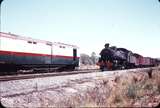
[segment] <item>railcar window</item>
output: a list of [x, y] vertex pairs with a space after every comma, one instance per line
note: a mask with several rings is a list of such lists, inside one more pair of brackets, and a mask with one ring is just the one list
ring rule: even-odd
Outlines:
[[31, 44], [33, 42], [31, 41], [26, 41]]
[[52, 46], [52, 44], [50, 43], [46, 43], [46, 45]]
[[37, 44], [37, 42], [33, 42], [33, 44]]
[[58, 46], [61, 48], [67, 48], [64, 46]]

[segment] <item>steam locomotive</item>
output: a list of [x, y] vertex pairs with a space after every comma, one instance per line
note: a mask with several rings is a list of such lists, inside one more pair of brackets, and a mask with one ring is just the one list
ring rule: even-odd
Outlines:
[[25, 69], [40, 68], [61, 68], [70, 69], [74, 70], [79, 64], [79, 58], [78, 47], [74, 45], [71, 45], [58, 42], [52, 42], [43, 40], [35, 39], [29, 37], [25, 37], [9, 33], [0, 32], [0, 74], [3, 74], [3, 72], [17, 70]]
[[148, 57], [144, 57], [141, 55], [128, 50], [124, 48], [116, 48], [115, 46], [109, 47], [109, 44], [107, 44], [108, 46], [108, 48], [103, 49], [100, 54], [101, 56], [98, 61], [97, 65], [99, 65], [101, 70], [103, 71], [106, 70], [110, 70], [127, 69], [135, 68], [148, 67], [157, 66], [159, 61], [156, 59]]

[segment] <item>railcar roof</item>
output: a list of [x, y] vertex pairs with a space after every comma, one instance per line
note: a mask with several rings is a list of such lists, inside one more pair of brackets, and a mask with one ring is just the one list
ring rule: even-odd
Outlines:
[[130, 52], [130, 51], [124, 48], [117, 48], [117, 50], [121, 50], [125, 52]]
[[44, 40], [36, 39], [29, 37], [17, 35], [9, 32], [9, 33], [0, 32], [0, 36], [14, 39], [17, 39], [29, 41], [33, 41], [43, 43], [49, 44], [53, 45], [51, 44], [56, 45], [61, 45], [75, 48], [80, 48], [78, 46], [74, 45], [67, 44], [59, 42], [53, 42]]
[[137, 57], [141, 56], [142, 58], [142, 55], [136, 53], [132, 54]]

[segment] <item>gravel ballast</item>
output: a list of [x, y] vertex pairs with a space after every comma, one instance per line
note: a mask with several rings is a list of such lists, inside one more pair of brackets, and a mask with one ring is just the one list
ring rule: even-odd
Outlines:
[[[110, 95], [119, 82], [123, 82], [121, 80], [123, 77], [128, 80], [126, 81], [131, 83], [134, 78], [138, 81], [144, 80], [145, 79], [149, 79], [147, 72], [150, 69], [132, 69], [130, 70], [112, 71], [100, 72], [81, 74], [51, 77], [37, 78], [32, 79], [16, 80], [10, 81], [0, 82], [0, 97], [2, 105], [9, 107], [61, 107], [66, 106], [70, 107], [81, 106], [113, 106], [113, 104], [111, 105], [108, 103], [113, 103], [108, 100], [112, 97]], [[158, 69], [153, 71], [153, 77], [160, 73]], [[158, 95], [157, 95], [156, 99], [159, 99]], [[130, 102], [133, 104], [134, 106], [134, 102]], [[141, 103], [139, 106], [143, 106]], [[131, 77], [131, 79], [128, 78]]]

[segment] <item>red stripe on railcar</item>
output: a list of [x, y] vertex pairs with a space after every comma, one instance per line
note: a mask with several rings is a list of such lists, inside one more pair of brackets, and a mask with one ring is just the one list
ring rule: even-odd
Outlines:
[[[4, 55], [9, 54], [19, 56], [50, 56], [52, 55], [44, 54], [32, 53], [20, 52], [8, 51], [4, 51], [0, 50], [0, 55]], [[73, 56], [69, 56], [59, 55], [53, 55], [51, 56], [53, 57], [67, 58], [71, 58], [69, 59], [73, 58]], [[77, 58], [79, 58], [78, 56]]]

